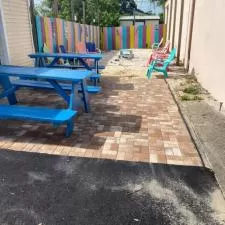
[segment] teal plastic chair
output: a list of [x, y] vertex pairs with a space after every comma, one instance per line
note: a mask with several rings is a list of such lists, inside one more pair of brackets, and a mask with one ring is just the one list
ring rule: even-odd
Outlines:
[[162, 72], [164, 76], [164, 78], [168, 78], [168, 74], [167, 71], [168, 67], [170, 64], [174, 59], [176, 55], [176, 49], [174, 48], [169, 55], [170, 56], [166, 59], [157, 59], [151, 62], [151, 63], [148, 68], [147, 75], [148, 79], [150, 79], [152, 75], [153, 71]]

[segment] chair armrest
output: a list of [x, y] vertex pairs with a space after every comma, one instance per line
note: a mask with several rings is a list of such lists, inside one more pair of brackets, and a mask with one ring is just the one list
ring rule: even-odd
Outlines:
[[152, 45], [152, 49], [154, 49], [158, 48], [159, 43], [153, 43]]
[[167, 60], [165, 59], [155, 59], [154, 62], [154, 64], [159, 63], [163, 63]]

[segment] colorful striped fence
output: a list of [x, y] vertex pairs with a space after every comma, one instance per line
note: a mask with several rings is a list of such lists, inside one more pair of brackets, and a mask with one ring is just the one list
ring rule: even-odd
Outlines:
[[100, 30], [97, 26], [81, 24], [67, 21], [63, 20], [59, 18], [52, 18], [36, 16], [36, 23], [38, 47], [38, 51], [41, 52], [45, 43], [50, 52], [58, 52], [58, 46], [64, 45], [68, 52], [76, 52], [76, 43], [81, 41], [86, 42], [94, 42], [99, 49], [100, 41], [100, 33], [99, 35]]
[[158, 25], [153, 25], [149, 24], [147, 25], [128, 26], [116, 27], [104, 27], [101, 32], [101, 49], [105, 50], [106, 51], [122, 49], [129, 48], [150, 48], [152, 44], [152, 43], [159, 42], [163, 38], [165, 43], [166, 37], [166, 25], [162, 24]]

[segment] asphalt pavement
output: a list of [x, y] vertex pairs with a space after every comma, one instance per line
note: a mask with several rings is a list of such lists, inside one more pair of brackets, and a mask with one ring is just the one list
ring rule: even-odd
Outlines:
[[211, 170], [201, 167], [193, 167], [129, 162], [95, 159], [56, 156], [33, 153], [0, 150], [0, 224], [9, 225], [103, 225], [178, 225], [188, 224], [195, 225], [205, 224], [210, 225], [224, 224], [224, 200], [215, 179], [214, 174]]

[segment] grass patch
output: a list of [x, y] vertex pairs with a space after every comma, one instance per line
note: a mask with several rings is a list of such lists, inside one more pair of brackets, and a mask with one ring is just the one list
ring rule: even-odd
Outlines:
[[201, 87], [200, 89], [199, 85], [191, 85], [187, 87], [183, 90], [184, 93], [196, 95], [201, 94]]
[[191, 101], [191, 99], [190, 95], [183, 95], [179, 97], [182, 99], [180, 100], [185, 101]]
[[204, 91], [201, 86], [198, 82], [195, 76], [189, 75], [187, 76], [186, 76], [184, 81], [180, 83], [179, 92], [179, 97], [181, 101], [200, 101], [205, 99], [202, 96], [203, 93], [204, 95]]
[[195, 95], [193, 98], [194, 101], [200, 101], [204, 99], [201, 97], [201, 96]]
[[197, 78], [195, 76], [191, 76], [190, 75], [186, 76], [186, 83], [189, 84], [197, 83]]
[[203, 100], [203, 98], [197, 95], [191, 95], [185, 94], [181, 96], [180, 95], [180, 99], [183, 101], [199, 101]]

